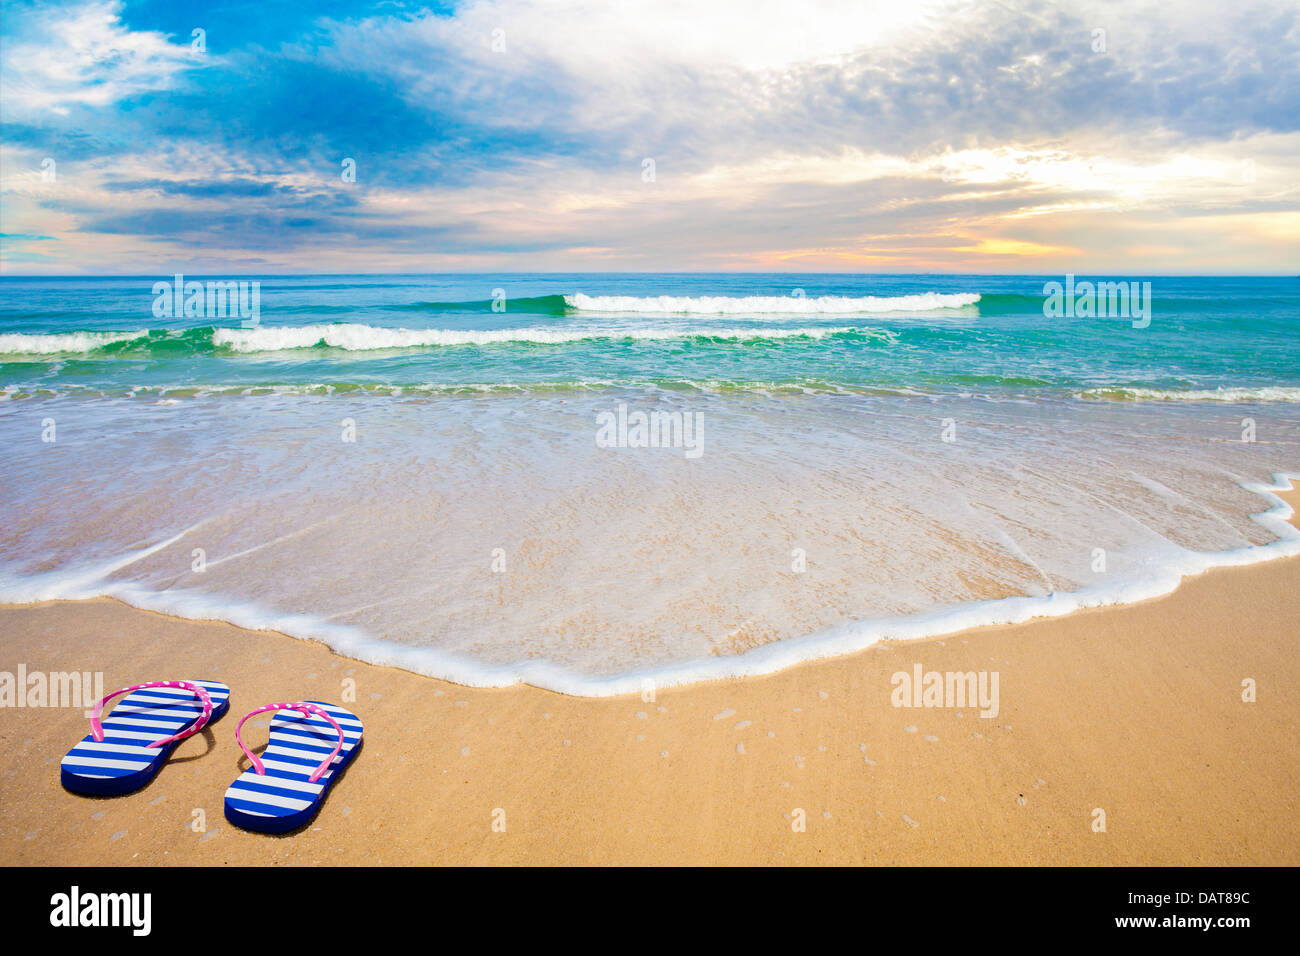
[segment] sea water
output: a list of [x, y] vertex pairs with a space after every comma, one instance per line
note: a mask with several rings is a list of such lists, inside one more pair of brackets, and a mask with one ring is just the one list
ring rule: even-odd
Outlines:
[[1300, 281], [1291, 278], [1152, 278], [1146, 316], [1045, 309], [1053, 276], [487, 275], [257, 277], [258, 313], [159, 306], [171, 276], [0, 280], [0, 601], [113, 596], [138, 606], [320, 639], [349, 655], [477, 685], [528, 682], [579, 695], [635, 691], [647, 679], [665, 683], [760, 672], [874, 643], [1157, 596], [1207, 567], [1300, 552], [1275, 491], [1300, 470]]

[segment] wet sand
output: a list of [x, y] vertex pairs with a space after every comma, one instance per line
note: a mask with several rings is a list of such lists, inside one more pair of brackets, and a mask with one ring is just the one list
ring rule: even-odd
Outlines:
[[[129, 796], [96, 799], [69, 794], [59, 786], [59, 759], [88, 728], [80, 708], [0, 708], [0, 859], [13, 865], [328, 864], [1300, 864], [1300, 557], [1198, 575], [1164, 598], [1013, 626], [982, 628], [919, 642], [889, 644], [765, 676], [659, 690], [655, 697], [573, 698], [530, 687], [475, 689], [340, 657], [321, 645], [225, 624], [178, 620], [102, 599], [0, 608], [0, 671], [103, 671], [107, 690], [147, 679], [214, 678], [233, 687], [231, 715], [181, 746], [151, 785]], [[232, 736], [238, 716], [268, 701], [347, 698], [366, 725], [365, 748], [310, 826], [285, 838], [246, 834], [223, 820], [222, 794], [246, 762]], [[925, 671], [998, 672], [999, 713], [986, 719], [973, 708], [894, 707], [891, 676], [919, 665]], [[1257, 701], [1242, 701], [1245, 679], [1255, 681]], [[264, 741], [265, 729], [250, 722], [250, 740]]]

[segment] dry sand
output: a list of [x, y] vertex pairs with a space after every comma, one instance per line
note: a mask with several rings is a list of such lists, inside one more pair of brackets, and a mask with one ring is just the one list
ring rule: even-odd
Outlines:
[[[104, 600], [0, 608], [0, 671], [103, 670], [107, 689], [148, 679], [211, 678], [232, 686], [232, 715], [181, 746], [153, 783], [131, 796], [95, 799], [69, 794], [59, 786], [59, 759], [88, 728], [80, 709], [0, 708], [0, 861], [9, 864], [706, 864], [1300, 864], [1300, 557], [1199, 575], [1165, 598], [1015, 626], [984, 628], [920, 642], [882, 646], [770, 675], [659, 691], [656, 698], [577, 699], [531, 688], [474, 689], [342, 658], [318, 644], [222, 624], [181, 621]], [[311, 826], [285, 838], [246, 834], [223, 820], [222, 795], [245, 761], [232, 738], [237, 717], [264, 702], [308, 698], [342, 700], [345, 679], [355, 680], [355, 710], [366, 723], [366, 745]], [[893, 708], [891, 675], [918, 665], [937, 671], [998, 671], [1001, 713], [988, 720], [972, 709]], [[1241, 700], [1246, 677], [1257, 682], [1257, 702]], [[1105, 833], [1094, 830], [1095, 810], [1105, 812]], [[198, 810], [207, 818], [203, 833], [192, 828]]]

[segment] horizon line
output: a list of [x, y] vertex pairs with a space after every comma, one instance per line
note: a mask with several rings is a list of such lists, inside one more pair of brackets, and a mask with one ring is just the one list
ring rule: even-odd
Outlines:
[[41, 279], [146, 279], [179, 274], [205, 278], [332, 278], [385, 276], [396, 277], [494, 276], [506, 275], [529, 276], [626, 276], [633, 275], [656, 276], [746, 276], [908, 277], [1031, 278], [1052, 278], [1064, 275], [1130, 278], [1251, 278], [1300, 279], [1300, 274], [1273, 273], [1161, 272], [1028, 272], [982, 273], [929, 271], [925, 272], [793, 272], [746, 270], [712, 271], [708, 270], [580, 271], [487, 271], [415, 272], [287, 272], [283, 273], [235, 272], [182, 272], [44, 274], [38, 273], [0, 274], [0, 280]]

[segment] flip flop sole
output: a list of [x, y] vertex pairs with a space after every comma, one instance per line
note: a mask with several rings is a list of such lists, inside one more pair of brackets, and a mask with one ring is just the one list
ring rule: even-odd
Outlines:
[[[61, 760], [60, 777], [64, 789], [81, 794], [105, 796], [126, 794], [142, 788], [155, 777], [182, 741], [155, 748], [146, 747], [147, 743], [182, 732], [199, 718], [202, 706], [193, 694], [181, 688], [153, 687], [135, 691], [124, 697], [102, 721], [105, 740], [97, 742], [91, 733], [87, 735]], [[219, 720], [229, 709], [230, 688], [221, 683], [210, 681], [189, 681], [206, 689], [214, 706], [207, 727]]]
[[314, 784], [309, 778], [338, 742], [338, 732], [323, 718], [290, 710], [278, 711], [271, 722], [268, 745], [260, 756], [267, 773], [261, 776], [250, 768], [233, 783], [225, 794], [224, 813], [229, 822], [244, 829], [271, 834], [287, 833], [308, 824], [319, 813], [329, 791], [361, 749], [363, 725], [356, 715], [340, 706], [318, 701], [308, 701], [325, 709], [343, 729], [345, 739], [329, 770]]

